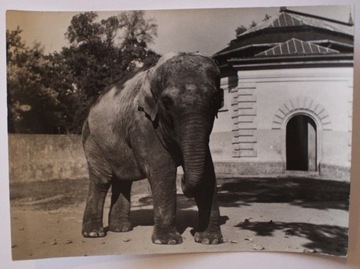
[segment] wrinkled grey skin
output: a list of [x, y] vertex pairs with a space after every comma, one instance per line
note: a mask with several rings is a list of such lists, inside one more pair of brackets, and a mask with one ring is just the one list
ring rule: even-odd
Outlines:
[[86, 237], [103, 237], [105, 233], [102, 221], [104, 201], [108, 189], [112, 185], [112, 196], [109, 217], [109, 231], [124, 232], [132, 229], [130, 218], [130, 195], [132, 181], [148, 178], [152, 192], [154, 204], [154, 227], [152, 242], [158, 244], [182, 244], [182, 237], [175, 229], [176, 199], [176, 178], [177, 166], [182, 165], [185, 174], [182, 182], [183, 192], [188, 197], [194, 197], [199, 210], [199, 225], [194, 237], [196, 242], [207, 244], [218, 244], [222, 242], [222, 237], [219, 221], [220, 216], [216, 190], [216, 181], [213, 164], [208, 143], [215, 116], [222, 103], [222, 91], [219, 87], [220, 77], [218, 68], [211, 58], [195, 54], [170, 54], [161, 58], [156, 66], [147, 71], [139, 73], [124, 83], [116, 84], [103, 93], [91, 109], [83, 128], [83, 144], [88, 164], [90, 181], [89, 192], [83, 220], [82, 234]]

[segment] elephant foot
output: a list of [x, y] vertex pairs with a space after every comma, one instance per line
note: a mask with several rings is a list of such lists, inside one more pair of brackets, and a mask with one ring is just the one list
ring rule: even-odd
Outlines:
[[165, 244], [172, 245], [181, 244], [183, 241], [181, 235], [177, 232], [175, 228], [161, 228], [155, 227], [154, 230], [152, 237], [152, 242], [155, 244]]
[[220, 244], [224, 241], [223, 240], [222, 234], [219, 228], [218, 230], [212, 231], [196, 232], [194, 236], [194, 238], [195, 242], [203, 244], [212, 245]]
[[131, 222], [121, 222], [119, 223], [110, 223], [109, 227], [109, 231], [116, 232], [127, 232], [133, 230], [133, 228]]
[[106, 233], [103, 227], [89, 227], [85, 226], [87, 227], [83, 227], [82, 231], [82, 235], [85, 237], [90, 238], [94, 238], [103, 237], [107, 234]]

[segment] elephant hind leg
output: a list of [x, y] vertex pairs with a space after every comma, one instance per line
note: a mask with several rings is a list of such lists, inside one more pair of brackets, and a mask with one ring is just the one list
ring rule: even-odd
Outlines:
[[111, 205], [109, 215], [109, 230], [113, 232], [126, 232], [132, 230], [132, 225], [130, 219], [131, 197], [131, 191], [132, 181], [121, 181], [116, 178], [114, 178], [112, 182], [112, 190]]
[[106, 235], [103, 225], [103, 211], [105, 199], [110, 184], [100, 184], [92, 179], [96, 176], [90, 172], [90, 177], [89, 192], [88, 196], [85, 210], [83, 218], [82, 233], [84, 237], [96, 238], [97, 237], [102, 237]]
[[112, 177], [112, 172], [110, 167], [105, 159], [100, 155], [96, 153], [100, 152], [95, 143], [93, 143], [91, 139], [88, 139], [85, 144], [85, 151], [88, 164], [89, 176], [89, 190], [84, 214], [83, 218], [82, 231], [82, 235], [85, 237], [95, 238], [98, 237], [102, 237], [106, 235], [103, 225], [103, 216], [104, 204], [107, 193], [111, 183]]

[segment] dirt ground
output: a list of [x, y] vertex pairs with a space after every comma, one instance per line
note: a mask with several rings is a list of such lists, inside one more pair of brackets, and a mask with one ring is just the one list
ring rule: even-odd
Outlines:
[[[350, 187], [348, 183], [331, 181], [326, 179], [286, 176], [275, 178], [235, 178], [218, 180], [222, 229], [224, 240], [223, 244], [212, 246], [199, 244], [194, 242], [192, 233], [197, 224], [197, 210], [193, 201], [184, 197], [179, 189], [178, 198], [177, 227], [184, 239], [182, 244], [174, 246], [154, 245], [151, 241], [153, 218], [151, 195], [146, 181], [136, 182], [133, 187], [131, 218], [134, 226], [134, 230], [126, 233], [108, 233], [105, 238], [91, 239], [83, 238], [81, 234], [81, 225], [86, 193], [86, 180], [79, 182], [70, 195], [68, 190], [55, 192], [48, 196], [41, 196], [35, 199], [34, 191], [26, 194], [32, 185], [10, 185], [11, 208], [12, 250], [14, 260], [72, 256], [135, 254], [198, 252], [247, 251], [270, 251], [305, 252], [344, 256], [347, 251], [348, 229], [348, 199]], [[109, 199], [107, 199], [103, 223], [107, 225], [107, 213], [109, 209]], [[55, 190], [61, 189], [54, 180], [52, 184]], [[41, 187], [35, 186], [33, 190], [41, 192]], [[80, 186], [84, 189], [79, 193]]]

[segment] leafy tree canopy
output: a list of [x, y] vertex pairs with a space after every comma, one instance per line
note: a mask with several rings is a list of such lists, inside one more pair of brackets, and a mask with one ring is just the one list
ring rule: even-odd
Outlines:
[[[140, 69], [149, 67], [158, 61], [159, 55], [148, 48], [148, 44], [152, 43], [157, 35], [158, 26], [153, 19], [146, 19], [143, 11], [134, 11], [130, 12], [122, 12], [117, 16], [113, 16], [100, 20], [96, 12], [86, 12], [73, 16], [64, 37], [69, 41], [70, 45], [57, 52], [45, 55], [40, 45], [29, 48], [21, 41], [21, 29], [7, 33], [9, 126], [9, 132], [42, 133], [80, 133], [83, 122], [87, 115], [90, 106], [103, 90], [110, 84], [116, 80]], [[38, 121], [41, 128], [35, 128], [34, 122]], [[31, 113], [36, 120], [27, 120]]]
[[243, 33], [247, 31], [247, 28], [243, 25], [240, 26], [235, 29], [236, 35], [236, 37], [241, 35]]
[[[240, 36], [242, 34], [247, 31], [247, 30], [257, 26], [257, 22], [253, 20], [249, 26], [249, 28], [245, 27], [247, 26], [242, 25], [236, 28], [235, 31], [236, 37]], [[264, 22], [270, 19], [271, 17], [270, 15], [266, 14], [265, 15], [262, 21]]]
[[9, 124], [8, 128], [10, 132], [35, 133], [58, 133], [57, 118], [61, 115], [60, 105], [57, 99], [57, 92], [51, 88], [47, 87], [44, 82], [45, 76], [44, 71], [50, 63], [43, 53], [43, 49], [40, 44], [36, 44], [31, 48], [27, 47], [22, 41], [20, 35], [22, 31], [18, 28], [16, 31], [6, 31], [7, 43], [7, 72], [8, 94], [8, 114]]

